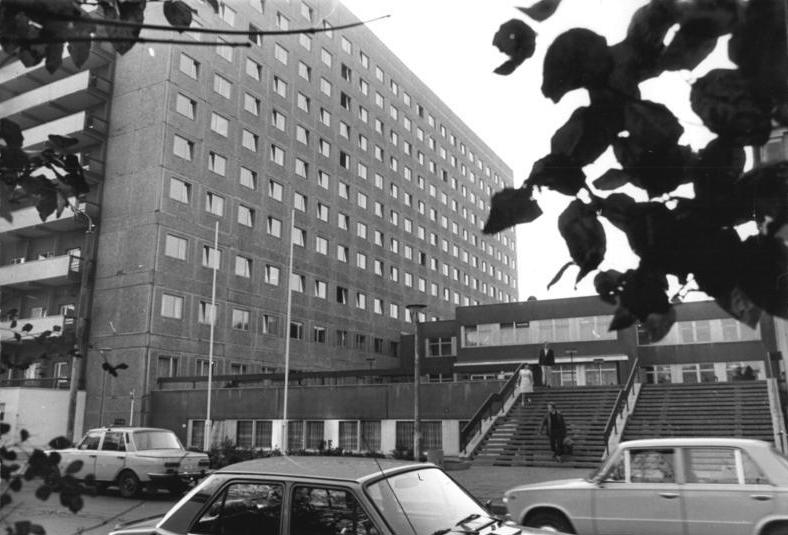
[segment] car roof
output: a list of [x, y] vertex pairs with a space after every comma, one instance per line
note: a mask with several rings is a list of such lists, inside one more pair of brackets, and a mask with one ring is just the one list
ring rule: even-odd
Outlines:
[[379, 474], [395, 472], [409, 468], [435, 468], [434, 464], [399, 460], [356, 457], [326, 456], [273, 456], [233, 464], [219, 470], [215, 473], [237, 473], [261, 475], [293, 476], [307, 478], [330, 479], [359, 482]]
[[171, 430], [162, 428], [146, 427], [122, 426], [103, 426], [105, 427], [92, 428], [88, 430], [88, 432], [101, 431], [119, 431], [123, 432], [144, 431], [161, 431], [172, 432]]
[[756, 447], [771, 447], [771, 444], [760, 440], [742, 438], [722, 437], [671, 437], [665, 438], [641, 439], [623, 442], [619, 443], [621, 447], [667, 447], [690, 446], [733, 446], [751, 448]]

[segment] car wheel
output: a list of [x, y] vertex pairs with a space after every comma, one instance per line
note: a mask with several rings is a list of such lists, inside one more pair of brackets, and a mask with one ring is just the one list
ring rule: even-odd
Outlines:
[[531, 515], [525, 520], [524, 525], [528, 527], [532, 527], [546, 530], [574, 534], [575, 532], [569, 521], [560, 513], [549, 511], [540, 511]]
[[139, 478], [131, 471], [123, 471], [118, 478], [118, 484], [121, 496], [125, 498], [132, 498], [138, 495], [141, 489]]

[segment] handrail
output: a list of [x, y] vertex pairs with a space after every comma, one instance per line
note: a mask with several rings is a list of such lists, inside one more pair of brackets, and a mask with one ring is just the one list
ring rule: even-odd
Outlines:
[[460, 431], [460, 451], [464, 451], [467, 446], [473, 437], [477, 435], [482, 429], [482, 422], [494, 414], [498, 412], [508, 398], [515, 393], [519, 377], [519, 373], [525, 364], [520, 364], [515, 370], [513, 375], [503, 385], [499, 392], [490, 394], [473, 416]]
[[608, 453], [608, 444], [610, 436], [613, 431], [617, 431], [617, 420], [623, 408], [628, 408], [628, 399], [632, 388], [635, 382], [635, 378], [638, 374], [639, 370], [639, 358], [636, 358], [633, 363], [625, 386], [619, 391], [613, 408], [608, 418], [603, 435], [603, 439], [605, 446], [605, 453]]
[[69, 385], [70, 379], [69, 377], [42, 377], [38, 378], [20, 378], [4, 379], [0, 380], [0, 387], [13, 388], [13, 387], [22, 388], [34, 388], [57, 389], [67, 389]]

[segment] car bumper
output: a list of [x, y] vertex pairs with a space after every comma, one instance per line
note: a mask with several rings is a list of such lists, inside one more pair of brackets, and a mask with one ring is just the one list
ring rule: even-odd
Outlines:
[[152, 483], [166, 485], [167, 483], [178, 482], [178, 481], [183, 482], [197, 481], [208, 475], [209, 470], [200, 470], [202, 471], [186, 472], [177, 472], [153, 473], [146, 473], [147, 476]]

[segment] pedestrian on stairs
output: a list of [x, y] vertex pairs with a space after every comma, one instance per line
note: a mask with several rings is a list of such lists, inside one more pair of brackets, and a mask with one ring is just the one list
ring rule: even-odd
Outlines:
[[526, 402], [526, 398], [528, 398], [528, 404], [530, 405], [530, 399], [527, 394], [533, 393], [533, 373], [530, 368], [530, 365], [524, 363], [520, 369], [518, 376], [518, 387], [521, 403], [521, 407], [525, 406]]
[[564, 439], [566, 435], [566, 425], [562, 414], [553, 402], [548, 402], [548, 410], [540, 426], [540, 433], [545, 433], [549, 436], [550, 446], [553, 453], [553, 459], [562, 462], [562, 458], [564, 445]]

